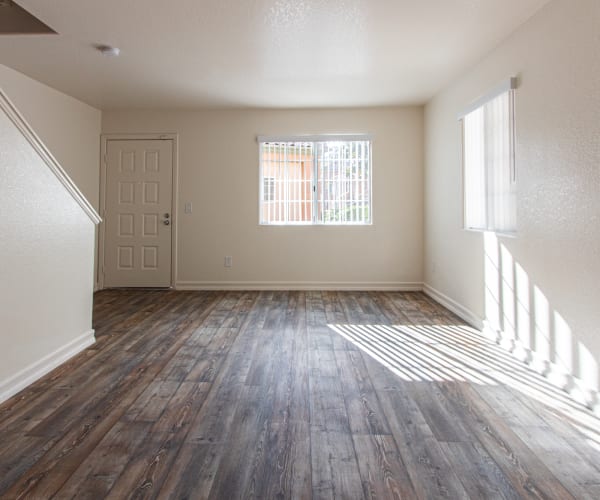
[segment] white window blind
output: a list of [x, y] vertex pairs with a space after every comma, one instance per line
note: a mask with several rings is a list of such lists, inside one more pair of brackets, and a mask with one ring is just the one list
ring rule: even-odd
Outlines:
[[514, 91], [509, 88], [462, 116], [463, 130], [464, 211], [464, 223], [466, 229], [484, 230], [509, 233], [516, 231], [516, 186], [514, 156]]
[[324, 137], [312, 137], [310, 141], [296, 140], [292, 141], [259, 139], [260, 155], [260, 199], [259, 218], [261, 224], [369, 224], [371, 220], [371, 141], [367, 139], [359, 140], [353, 136], [351, 140], [343, 140], [337, 137], [331, 141]]

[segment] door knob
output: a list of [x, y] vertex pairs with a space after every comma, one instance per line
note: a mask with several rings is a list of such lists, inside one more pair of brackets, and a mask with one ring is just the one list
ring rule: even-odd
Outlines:
[[164, 220], [163, 219], [163, 224], [168, 226], [169, 224], [170, 226], [170, 220], [168, 219]]

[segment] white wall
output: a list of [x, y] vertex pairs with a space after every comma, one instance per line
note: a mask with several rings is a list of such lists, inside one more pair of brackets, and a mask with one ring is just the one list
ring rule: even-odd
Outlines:
[[95, 225], [5, 113], [0, 109], [0, 246], [0, 401], [5, 399], [93, 341], [93, 333], [91, 329], [93, 290], [94, 238]]
[[[600, 357], [600, 122], [600, 3], [596, 0], [555, 0], [547, 5], [469, 72], [427, 104], [425, 114], [425, 282], [481, 318], [487, 317], [494, 323], [494, 316], [500, 313], [499, 325], [505, 333], [598, 388], [597, 362]], [[517, 74], [521, 82], [516, 93], [516, 158], [518, 173], [518, 235], [515, 239], [503, 238], [498, 242], [488, 237], [487, 256], [482, 234], [462, 231], [460, 136], [457, 115], [465, 106], [503, 79]], [[500, 273], [493, 265], [500, 245]], [[511, 282], [519, 278], [518, 287]]]
[[[101, 111], [35, 80], [6, 66], [0, 64], [0, 87], [13, 103], [78, 188], [95, 209], [99, 209], [99, 169], [100, 147]], [[97, 244], [94, 248], [95, 270], [97, 265]]]
[[[179, 134], [178, 278], [179, 286], [272, 286], [311, 286], [334, 283], [338, 286], [400, 286], [405, 283], [422, 282], [422, 199], [423, 109], [419, 107], [341, 110], [237, 110], [193, 111], [107, 111], [103, 113], [102, 133], [174, 132]], [[306, 134], [363, 132], [373, 134], [373, 225], [368, 227], [262, 227], [258, 225], [258, 147], [255, 137], [260, 134]], [[223, 268], [224, 255], [233, 256], [233, 268]], [[193, 202], [193, 214], [183, 214], [185, 201]]]
[[99, 168], [101, 111], [26, 76], [4, 65], [0, 65], [0, 87], [15, 105], [89, 202], [97, 209], [99, 196]]

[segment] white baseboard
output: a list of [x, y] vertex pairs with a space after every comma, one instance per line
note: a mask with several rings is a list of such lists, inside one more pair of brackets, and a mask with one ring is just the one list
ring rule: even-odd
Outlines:
[[424, 293], [454, 313], [470, 325], [479, 330], [483, 329], [484, 324], [483, 320], [474, 313], [438, 290], [425, 283], [422, 289]]
[[299, 282], [269, 281], [218, 281], [214, 282], [208, 281], [178, 281], [175, 285], [176, 290], [326, 290], [349, 291], [420, 291], [424, 288], [422, 282], [325, 282], [303, 281]]
[[484, 327], [484, 333], [489, 337], [495, 339], [498, 344], [518, 359], [526, 363], [532, 370], [541, 375], [552, 385], [568, 393], [575, 401], [586, 406], [593, 411], [596, 415], [600, 416], [600, 393], [596, 390], [590, 387], [581, 379], [571, 374], [567, 368], [557, 363], [550, 361], [544, 356], [527, 346], [523, 342], [508, 335], [505, 332], [495, 329], [485, 322]]
[[0, 403], [5, 401], [58, 366], [63, 363], [95, 342], [94, 330], [89, 330], [83, 334], [58, 349], [6, 379], [0, 383]]
[[594, 389], [588, 387], [585, 382], [571, 374], [563, 367], [546, 359], [537, 352], [531, 349], [518, 340], [511, 337], [504, 332], [491, 327], [487, 321], [481, 319], [471, 311], [446, 295], [425, 283], [422, 290], [434, 300], [456, 314], [465, 321], [482, 332], [485, 337], [493, 340], [519, 360], [524, 362], [533, 370], [546, 378], [552, 385], [565, 391], [576, 401], [586, 406], [596, 414], [600, 416], [600, 393]]

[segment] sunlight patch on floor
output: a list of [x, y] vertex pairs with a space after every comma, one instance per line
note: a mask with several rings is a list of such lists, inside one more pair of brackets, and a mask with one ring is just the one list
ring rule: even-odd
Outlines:
[[600, 447], [600, 420], [581, 404], [564, 391], [551, 384], [548, 380], [474, 328], [457, 325], [396, 325], [374, 324], [328, 324], [329, 328], [388, 369], [404, 382], [467, 382], [479, 385], [505, 385], [543, 404], [554, 414], [580, 430], [595, 447]]

